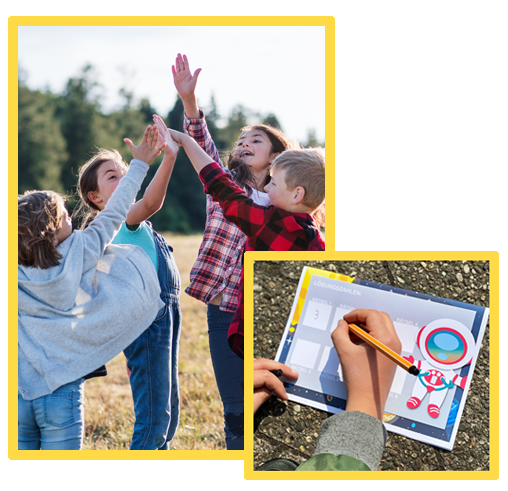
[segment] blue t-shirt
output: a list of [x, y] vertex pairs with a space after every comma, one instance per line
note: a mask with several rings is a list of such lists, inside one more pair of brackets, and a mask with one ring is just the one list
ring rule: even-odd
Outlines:
[[129, 244], [141, 247], [149, 257], [154, 265], [157, 272], [157, 252], [154, 237], [151, 228], [147, 225], [145, 221], [141, 222], [135, 230], [128, 230], [125, 220], [118, 233], [114, 238], [112, 242], [114, 244]]

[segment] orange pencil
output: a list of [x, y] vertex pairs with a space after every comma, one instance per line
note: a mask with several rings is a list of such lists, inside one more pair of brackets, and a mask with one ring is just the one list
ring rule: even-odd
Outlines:
[[407, 371], [411, 374], [416, 376], [420, 373], [419, 369], [401, 356], [377, 340], [364, 330], [358, 326], [354, 324], [348, 324], [350, 330], [355, 334], [362, 340], [389, 358], [393, 361], [399, 366]]

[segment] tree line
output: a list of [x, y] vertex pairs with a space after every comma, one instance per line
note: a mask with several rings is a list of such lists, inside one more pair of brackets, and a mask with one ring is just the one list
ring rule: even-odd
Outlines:
[[[67, 195], [67, 208], [72, 211], [77, 201], [76, 189], [78, 169], [98, 147], [109, 149], [116, 148], [128, 163], [132, 154], [123, 140], [126, 136], [136, 143], [140, 141], [147, 124], [153, 124], [152, 115], [157, 112], [146, 97], [134, 104], [134, 94], [124, 89], [119, 90], [124, 102], [121, 108], [106, 114], [101, 107], [101, 92], [91, 65], [86, 65], [78, 76], [69, 79], [62, 93], [56, 94], [50, 91], [31, 90], [26, 84], [26, 73], [20, 68], [18, 80], [18, 193], [34, 189], [50, 189]], [[206, 215], [205, 200], [201, 182], [182, 150], [178, 155], [163, 207], [151, 220], [156, 230], [183, 233], [203, 232]], [[213, 96], [205, 110], [208, 128], [219, 151], [229, 151], [238, 137], [242, 127], [246, 126], [251, 118], [256, 117], [256, 121], [282, 128], [274, 114], [258, 115], [241, 105], [235, 106], [226, 119], [226, 124], [219, 125], [222, 120]], [[177, 96], [173, 107], [165, 117], [161, 114], [168, 126], [182, 131], [184, 113], [182, 100]], [[138, 196], [139, 200], [162, 160], [162, 155], [152, 164]], [[314, 131], [309, 130], [307, 142], [299, 142], [306, 146], [324, 146], [324, 142], [317, 142]]]

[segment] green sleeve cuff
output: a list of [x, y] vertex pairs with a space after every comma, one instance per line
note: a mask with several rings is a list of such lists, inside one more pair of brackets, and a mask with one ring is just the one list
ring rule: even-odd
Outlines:
[[355, 458], [345, 455], [341, 455], [337, 456], [332, 454], [318, 454], [301, 464], [295, 471], [370, 471], [370, 468], [366, 464]]

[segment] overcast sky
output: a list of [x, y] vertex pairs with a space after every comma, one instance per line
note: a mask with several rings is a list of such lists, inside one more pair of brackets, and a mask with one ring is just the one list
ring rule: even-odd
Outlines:
[[191, 69], [203, 68], [198, 80], [197, 94], [200, 105], [206, 108], [213, 92], [221, 116], [226, 117], [234, 105], [241, 104], [261, 114], [275, 113], [288, 137], [305, 142], [309, 129], [314, 129], [320, 142], [325, 138], [325, 78], [324, 27], [19, 27], [19, 64], [27, 74], [27, 86], [39, 89], [48, 87], [54, 92], [61, 92], [69, 78], [78, 75], [85, 64], [90, 63], [95, 67], [98, 80], [104, 89], [103, 107], [105, 112], [118, 107], [122, 102], [117, 93], [123, 86], [134, 93], [135, 101], [147, 96], [155, 110], [165, 116], [174, 103], [177, 94], [172, 81], [171, 66], [179, 52], [188, 56]]

